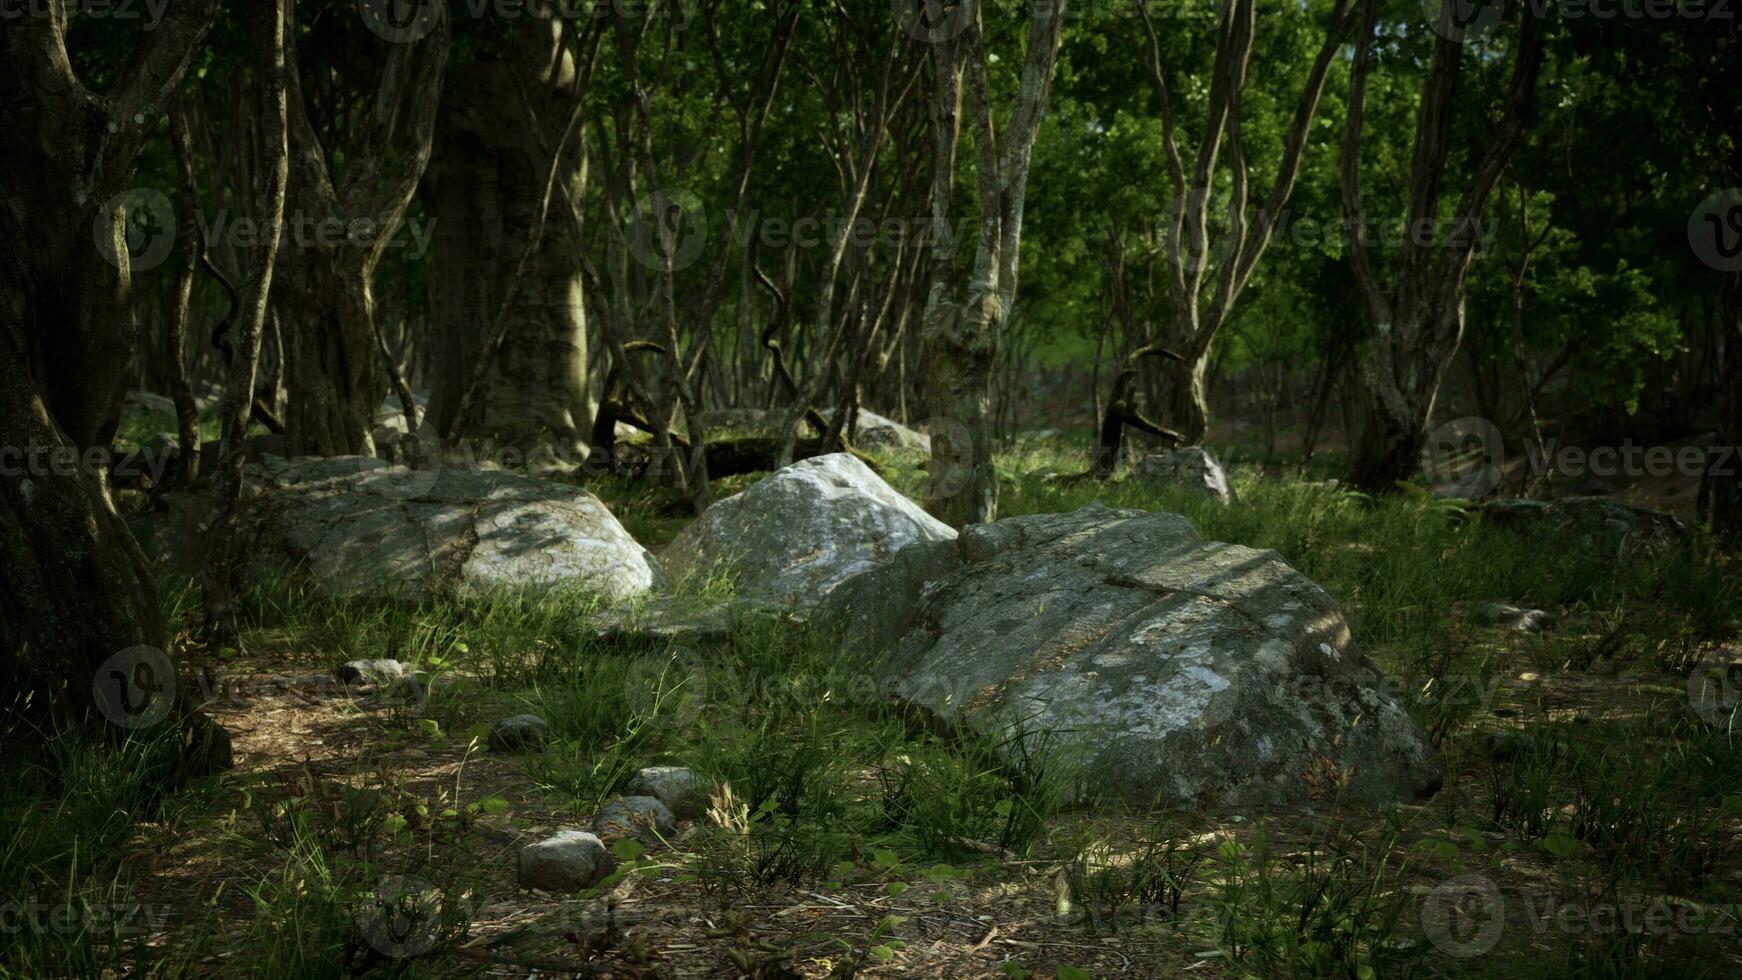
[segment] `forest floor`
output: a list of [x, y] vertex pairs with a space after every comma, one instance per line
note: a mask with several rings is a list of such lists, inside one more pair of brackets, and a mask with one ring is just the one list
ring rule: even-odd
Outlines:
[[[328, 602], [277, 592], [255, 596], [243, 651], [199, 648], [196, 593], [186, 582], [166, 589], [165, 607], [208, 690], [209, 713], [234, 735], [235, 770], [156, 800], [112, 750], [55, 738], [42, 761], [9, 760], [0, 835], [0, 976], [955, 976], [1722, 977], [1742, 975], [1742, 757], [1726, 719], [1706, 710], [1707, 667], [1742, 659], [1742, 575], [1700, 539], [1669, 555], [1625, 560], [1519, 540], [1452, 503], [1415, 496], [1373, 501], [1317, 481], [1238, 467], [1235, 507], [1137, 486], [1057, 479], [1087, 469], [1087, 448], [1027, 442], [1000, 457], [1003, 515], [1075, 509], [1091, 501], [1185, 513], [1207, 537], [1275, 549], [1345, 605], [1358, 644], [1387, 670], [1440, 751], [1446, 786], [1428, 802], [1376, 810], [1339, 806], [1187, 812], [1101, 799], [1061, 767], [1015, 765], [986, 746], [917, 731], [887, 706], [847, 695], [869, 667], [783, 623], [748, 623], [689, 675], [648, 669], [649, 652], [600, 644], [586, 597], [509, 595], [423, 604]], [[515, 853], [555, 828], [583, 828], [640, 766], [687, 765], [721, 788], [721, 815], [687, 821], [665, 842], [614, 841], [620, 873], [579, 895], [549, 895], [517, 887]], [[593, 486], [639, 539], [657, 549], [684, 521], [660, 492], [610, 482]], [[381, 657], [413, 663], [436, 678], [418, 691], [336, 690], [312, 680], [347, 661]], [[543, 751], [489, 752], [490, 723], [525, 710], [545, 718], [552, 734]], [[1488, 600], [1548, 610], [1555, 626], [1537, 634], [1475, 625], [1468, 610]], [[407, 920], [383, 924], [373, 900], [397, 879], [433, 889]], [[906, 493], [923, 485], [918, 460], [885, 459], [885, 476]]]

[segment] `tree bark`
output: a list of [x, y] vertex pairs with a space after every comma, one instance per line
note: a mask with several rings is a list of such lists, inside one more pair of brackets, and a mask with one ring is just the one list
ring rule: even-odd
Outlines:
[[[436, 372], [431, 388], [431, 421], [438, 432], [452, 432], [473, 364], [486, 346], [488, 329], [513, 278], [513, 266], [538, 221], [539, 202], [555, 148], [581, 80], [563, 33], [566, 21], [522, 19], [503, 59], [473, 61], [448, 87], [437, 124], [436, 146], [424, 187], [437, 225], [430, 286]], [[588, 348], [583, 286], [583, 246], [577, 224], [567, 218], [568, 204], [554, 202], [536, 249], [514, 288], [501, 349], [470, 408], [464, 432], [530, 453], [548, 449], [561, 459], [579, 459], [592, 424], [588, 387]], [[575, 197], [583, 191], [585, 155], [577, 140], [562, 148], [553, 194]]]
[[[214, 18], [216, 0], [192, 0], [171, 6], [156, 31], [144, 32], [112, 89], [100, 95], [87, 89], [72, 67], [65, 43], [66, 10], [57, 3], [49, 16], [14, 18], [0, 32], [0, 80], [8, 94], [0, 103], [0, 129], [31, 144], [0, 156], [0, 416], [0, 662], [0, 698], [9, 714], [50, 718], [51, 725], [91, 720], [106, 707], [96, 688], [115, 655], [146, 650], [170, 670], [155, 585], [146, 562], [108, 495], [103, 459], [118, 423], [137, 337], [131, 305], [132, 274], [167, 256], [166, 225], [136, 226], [141, 252], [129, 252], [128, 219], [174, 220], [146, 199], [133, 215], [125, 198], [141, 149]], [[228, 764], [228, 741], [222, 730], [195, 714], [184, 694], [159, 675], [145, 698], [172, 697], [167, 720], [181, 731], [181, 773]]]
[[[324, 132], [316, 127], [300, 69], [296, 30], [286, 37], [291, 164], [288, 202], [296, 220], [286, 228], [287, 240], [278, 257], [279, 288], [274, 295], [284, 329], [287, 449], [294, 455], [372, 454], [373, 421], [387, 391], [389, 376], [376, 331], [372, 281], [374, 270], [399, 228], [428, 160], [450, 39], [448, 16], [440, 12], [429, 34], [412, 43], [389, 43], [376, 90], [349, 117], [327, 120]], [[287, 16], [297, 24], [293, 1]], [[335, 240], [332, 228], [347, 230]]]
[[1439, 219], [1465, 33], [1453, 19], [1459, 4], [1444, 4], [1418, 113], [1407, 199], [1406, 236], [1394, 261], [1390, 288], [1382, 285], [1369, 251], [1359, 172], [1366, 89], [1377, 17], [1377, 0], [1366, 0], [1361, 34], [1354, 61], [1342, 163], [1342, 191], [1348, 253], [1375, 329], [1356, 371], [1360, 387], [1360, 426], [1350, 459], [1349, 484], [1366, 492], [1389, 492], [1419, 469], [1421, 452], [1445, 370], [1456, 353], [1464, 329], [1466, 277], [1476, 245], [1475, 224], [1525, 129], [1543, 56], [1540, 18], [1525, 13], [1515, 50], [1508, 94], [1490, 143], [1478, 160], [1448, 226]]
[[[1176, 137], [1176, 118], [1160, 55], [1160, 44], [1146, 5], [1137, 5], [1150, 45], [1150, 67], [1163, 121], [1163, 142], [1176, 196], [1168, 219], [1165, 254], [1170, 277], [1168, 326], [1160, 339], [1184, 358], [1168, 366], [1168, 420], [1189, 446], [1200, 443], [1207, 433], [1209, 414], [1206, 379], [1213, 341], [1231, 317], [1289, 204], [1331, 66], [1352, 22], [1350, 0], [1338, 0], [1330, 13], [1323, 41], [1302, 89], [1272, 186], [1257, 210], [1249, 215], [1249, 171], [1241, 134], [1242, 107], [1259, 6], [1257, 0], [1232, 0], [1223, 7], [1203, 133], [1195, 160], [1189, 169]], [[1229, 189], [1225, 203], [1216, 189], [1224, 145], [1228, 151]], [[1214, 211], [1223, 211], [1228, 230], [1219, 241], [1212, 237]]]
[[[936, 143], [932, 189], [933, 254], [931, 284], [921, 326], [927, 356], [926, 375], [937, 421], [932, 425], [932, 454], [925, 502], [928, 512], [954, 527], [995, 520], [998, 492], [990, 411], [998, 340], [1017, 292], [1020, 241], [1029, 167], [1058, 53], [1065, 6], [1063, 0], [1033, 7], [1019, 91], [1001, 143], [996, 138], [977, 0], [966, 0], [966, 28], [957, 39], [937, 30], [931, 40], [934, 67], [933, 124]], [[970, 90], [981, 222], [973, 267], [964, 281], [958, 281], [957, 250], [950, 219], [964, 80]]]
[[237, 525], [241, 505], [247, 431], [253, 413], [255, 377], [277, 257], [280, 251], [289, 172], [287, 85], [287, 50], [292, 0], [273, 0], [272, 9], [254, 8], [250, 18], [251, 42], [255, 50], [257, 77], [261, 86], [258, 117], [261, 123], [261, 167], [266, 183], [262, 193], [264, 239], [256, 252], [238, 308], [236, 345], [219, 411], [222, 435], [208, 556], [202, 581], [208, 631], [219, 644], [239, 648], [241, 642], [235, 612]]

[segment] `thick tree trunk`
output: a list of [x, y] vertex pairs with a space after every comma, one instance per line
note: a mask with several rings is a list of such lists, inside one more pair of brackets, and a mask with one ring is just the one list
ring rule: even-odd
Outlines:
[[[549, 23], [527, 20], [517, 35], [513, 59], [472, 62], [450, 88], [442, 107], [426, 188], [436, 224], [431, 290], [436, 372], [431, 380], [431, 416], [437, 432], [452, 432], [462, 397], [524, 245], [532, 234], [550, 164], [550, 148], [560, 141], [576, 81], [571, 66], [553, 76], [548, 66], [563, 62], [560, 33]], [[507, 314], [503, 344], [471, 406], [463, 431], [527, 453], [548, 450], [563, 460], [579, 459], [592, 425], [588, 386], [588, 349], [582, 273], [584, 248], [566, 202], [553, 201], [537, 247], [520, 278]], [[581, 147], [566, 147], [552, 195], [574, 195], [583, 176]], [[543, 66], [538, 78], [513, 67]]]
[[1210, 360], [1207, 348], [1202, 350], [1187, 349], [1184, 362], [1165, 361], [1168, 406], [1166, 418], [1169, 425], [1179, 433], [1182, 445], [1199, 445], [1207, 434], [1209, 414], [1208, 392], [1208, 374]]
[[[288, 205], [294, 217], [278, 255], [278, 287], [273, 294], [283, 338], [287, 449], [294, 455], [372, 454], [372, 424], [390, 383], [384, 347], [378, 336], [370, 282], [383, 254], [393, 242], [407, 240], [401, 224], [428, 160], [451, 34], [444, 7], [440, 6], [431, 30], [414, 43], [379, 43], [374, 50], [384, 50], [376, 88], [356, 108], [318, 128], [311, 112], [328, 106], [319, 91], [305, 95], [294, 22], [286, 39], [290, 166]], [[310, 70], [310, 84], [327, 82], [326, 74]]]
[[288, 451], [294, 455], [320, 456], [373, 454], [372, 422], [388, 390], [388, 377], [377, 350], [368, 274], [341, 255], [336, 258], [304, 243], [287, 242], [280, 251], [276, 273], [281, 285], [272, 295], [284, 326], [284, 379], [288, 394], [285, 421]]
[[1398, 329], [1382, 322], [1359, 364], [1361, 419], [1349, 462], [1349, 482], [1354, 488], [1369, 492], [1388, 492], [1421, 471], [1422, 455], [1442, 379], [1463, 336], [1462, 284], [1458, 284], [1454, 308], [1415, 312], [1414, 321]]
[[992, 456], [994, 443], [990, 411], [996, 338], [1003, 327], [1004, 310], [996, 295], [982, 295], [965, 307], [940, 302], [926, 311], [928, 389], [935, 415], [945, 421], [931, 425], [932, 452], [926, 502], [928, 512], [953, 527], [995, 519], [998, 487]]
[[0, 460], [0, 701], [12, 717], [47, 717], [52, 727], [99, 717], [125, 729], [169, 723], [181, 732], [179, 773], [228, 764], [228, 741], [222, 730], [193, 713], [164, 650], [165, 632], [149, 567], [106, 492], [105, 454], [118, 423], [137, 336], [131, 305], [131, 279], [165, 258], [174, 233], [166, 199], [126, 195], [143, 142], [211, 23], [216, 3], [207, 0], [173, 5], [157, 30], [141, 35], [127, 72], [106, 94], [86, 90], [66, 55], [64, 13], [10, 20], [0, 34], [0, 78], [9, 96], [0, 102], [0, 129], [30, 144], [0, 156]]

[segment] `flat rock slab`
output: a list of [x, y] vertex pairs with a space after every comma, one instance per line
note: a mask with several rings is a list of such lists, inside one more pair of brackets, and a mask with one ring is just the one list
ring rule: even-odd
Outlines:
[[1441, 774], [1422, 731], [1395, 699], [1379, 671], [1354, 645], [1340, 608], [1324, 591], [1271, 552], [1204, 540], [1178, 515], [1109, 509], [1098, 503], [1071, 514], [1030, 515], [967, 528], [959, 541], [964, 565], [923, 589], [918, 622], [885, 656], [897, 696], [951, 725], [962, 725], [1000, 743], [1025, 732], [1081, 764], [1086, 783], [1137, 799], [1193, 806], [1282, 803], [1335, 797], [1352, 803], [1415, 799], [1437, 789]]
[[1492, 501], [1480, 509], [1488, 523], [1526, 535], [1594, 549], [1621, 557], [1656, 554], [1672, 547], [1686, 538], [1689, 532], [1681, 520], [1670, 514], [1630, 505], [1604, 497], [1579, 496], [1550, 501], [1510, 499]]
[[328, 596], [397, 593], [424, 595], [458, 591], [486, 592], [500, 588], [578, 586], [617, 601], [663, 587], [665, 578], [655, 558], [635, 541], [597, 497], [580, 488], [497, 470], [459, 469], [413, 470], [365, 457], [295, 460], [266, 457], [259, 466], [244, 520], [254, 571], [296, 570], [313, 589]]
[[856, 457], [841, 452], [804, 460], [783, 468], [740, 493], [717, 502], [676, 536], [661, 557], [674, 581], [722, 574], [732, 576], [739, 595], [769, 600], [787, 609], [807, 610], [815, 607], [838, 584], [887, 560], [901, 549], [919, 542], [954, 539], [955, 532], [887, 484]]

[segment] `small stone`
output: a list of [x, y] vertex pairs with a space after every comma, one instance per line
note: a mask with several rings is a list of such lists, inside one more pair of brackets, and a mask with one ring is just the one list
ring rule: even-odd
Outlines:
[[614, 839], [636, 836], [647, 843], [656, 844], [670, 837], [675, 831], [675, 817], [671, 810], [658, 799], [650, 796], [629, 796], [610, 801], [599, 812], [594, 821], [595, 833]]
[[609, 851], [595, 834], [570, 830], [560, 832], [544, 840], [521, 849], [518, 856], [518, 881], [521, 886], [556, 893], [573, 893], [597, 883], [610, 873], [614, 863]]
[[501, 719], [494, 724], [489, 736], [488, 743], [493, 750], [510, 751], [524, 747], [537, 748], [542, 746], [548, 730], [546, 722], [536, 714], [521, 714]]
[[1474, 611], [1475, 618], [1483, 624], [1523, 632], [1539, 633], [1554, 625], [1554, 615], [1543, 610], [1527, 608], [1501, 602], [1485, 602], [1477, 606]]
[[708, 788], [706, 782], [686, 767], [670, 766], [643, 767], [628, 784], [627, 790], [631, 797], [653, 797], [675, 814], [687, 817], [699, 815], [707, 805]]
[[353, 660], [344, 664], [336, 671], [336, 675], [343, 684], [358, 684], [388, 685], [405, 677], [412, 671], [409, 665], [390, 659]]

